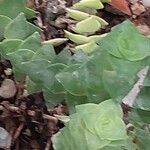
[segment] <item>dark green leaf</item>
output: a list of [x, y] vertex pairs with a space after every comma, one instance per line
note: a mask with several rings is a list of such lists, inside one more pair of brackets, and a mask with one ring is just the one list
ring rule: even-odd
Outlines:
[[137, 144], [139, 145], [140, 149], [141, 150], [149, 150], [150, 146], [150, 132], [147, 131], [139, 128], [135, 128], [135, 132], [137, 139]]
[[134, 103], [134, 107], [137, 108], [144, 110], [150, 111], [150, 87], [144, 87], [140, 90], [142, 91], [140, 92], [138, 97], [136, 99]]
[[30, 36], [24, 40], [20, 46], [21, 49], [29, 49], [35, 52], [42, 46], [40, 36], [38, 32], [33, 33], [31, 36]]
[[6, 16], [0, 15], [0, 41], [4, 39], [4, 32], [5, 28], [7, 25], [11, 20], [10, 18]]
[[6, 55], [9, 53], [16, 52], [14, 51], [18, 50], [20, 45], [23, 41], [18, 39], [12, 39], [8, 40], [4, 40], [4, 41], [0, 43], [0, 52], [3, 57], [7, 59], [8, 56]]
[[30, 23], [26, 21], [25, 15], [22, 13], [20, 13], [17, 17], [8, 24], [5, 29], [4, 37], [8, 39], [24, 39], [31, 35], [32, 34], [37, 31], [37, 32], [41, 32], [41, 29]]
[[13, 19], [14, 18], [20, 13], [23, 12], [27, 15], [26, 16], [30, 18], [34, 16], [32, 15], [35, 15], [35, 11], [34, 14], [32, 10], [31, 12], [31, 10], [26, 8], [25, 5], [26, 5], [26, 1], [24, 0], [11, 0], [11, 3], [10, 0], [0, 0], [0, 14], [6, 16], [7, 16]]
[[150, 124], [150, 116], [149, 118], [150, 114], [150, 111], [148, 111], [140, 109], [134, 109], [130, 112], [129, 116], [130, 120], [135, 123], [145, 123]]

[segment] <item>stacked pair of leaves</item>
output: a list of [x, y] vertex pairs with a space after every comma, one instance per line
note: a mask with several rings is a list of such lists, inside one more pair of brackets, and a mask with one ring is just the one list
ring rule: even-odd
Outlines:
[[150, 40], [139, 33], [132, 23], [126, 21], [121, 24], [117, 26], [105, 37], [101, 41], [97, 42], [99, 46], [94, 52], [89, 55], [85, 61], [83, 60], [81, 64], [77, 63], [70, 66], [58, 74], [56, 76], [57, 80], [62, 84], [67, 92], [66, 96], [66, 100], [71, 104], [79, 104], [89, 102], [99, 103], [100, 102], [107, 99], [112, 98], [119, 102], [120, 102], [125, 95], [130, 91], [138, 78], [137, 73], [142, 69], [150, 64]]
[[[64, 98], [69, 106], [73, 106], [77, 104], [80, 104], [89, 102], [98, 103], [107, 99], [112, 98], [119, 101], [128, 93], [134, 84], [137, 78], [137, 72], [146, 66], [149, 66], [149, 39], [141, 35], [130, 22], [127, 21], [116, 27], [101, 41], [97, 44], [99, 45], [97, 50], [89, 55], [89, 56], [84, 53], [79, 52], [72, 57], [68, 50], [64, 50], [58, 55], [56, 55], [52, 46], [48, 43], [43, 44], [40, 40], [40, 37], [38, 33], [33, 33], [34, 31], [39, 29], [26, 21], [24, 15], [21, 13], [6, 27], [5, 36], [6, 39], [0, 43], [0, 50], [3, 57], [9, 59], [13, 65], [16, 74], [22, 77], [28, 76], [29, 93], [32, 92], [36, 92], [37, 89], [44, 91], [44, 95], [47, 100], [51, 104], [56, 104]], [[132, 34], [129, 38], [128, 36], [131, 32]], [[134, 38], [137, 42], [135, 44]], [[141, 44], [141, 40], [143, 41]], [[134, 47], [132, 46], [134, 43]]]
[[68, 8], [66, 9], [67, 13], [68, 16], [73, 19], [77, 22], [72, 28], [71, 26], [72, 31], [73, 31], [78, 34], [71, 33], [67, 31], [65, 31], [65, 33], [66, 37], [78, 45], [80, 45], [75, 47], [76, 50], [82, 49], [84, 51], [89, 53], [92, 51], [93, 47], [96, 48], [97, 46], [97, 44], [95, 42], [103, 37], [104, 36], [91, 36], [87, 37], [87, 35], [91, 35], [102, 28], [109, 24], [106, 21], [99, 17], [95, 15], [97, 11], [95, 10], [100, 9], [101, 9], [104, 7], [102, 3], [103, 2], [109, 2], [108, 0], [100, 2], [102, 1], [98, 0], [90, 0], [92, 1], [86, 0], [82, 0], [75, 4], [74, 4], [72, 8], [70, 9]]
[[26, 7], [26, 1], [24, 0], [19, 0], [21, 1], [15, 0], [11, 0], [11, 4], [9, 0], [1, 0], [0, 3], [0, 23], [1, 21], [0, 28], [0, 42], [4, 37], [4, 31], [6, 27], [12, 20], [13, 19], [16, 17], [17, 17], [18, 14], [23, 12], [23, 14], [24, 12], [27, 18], [31, 18], [31, 17], [35, 16], [35, 11], [31, 9]]
[[54, 135], [52, 139], [54, 147], [55, 150], [87, 150], [124, 150], [135, 150], [135, 144], [131, 143], [130, 139], [127, 135], [125, 125], [123, 121], [122, 120], [123, 115], [122, 110], [119, 104], [114, 103], [112, 100], [106, 100], [106, 101], [99, 104], [94, 104], [90, 103], [76, 106], [76, 113], [70, 116], [70, 120], [61, 131]]

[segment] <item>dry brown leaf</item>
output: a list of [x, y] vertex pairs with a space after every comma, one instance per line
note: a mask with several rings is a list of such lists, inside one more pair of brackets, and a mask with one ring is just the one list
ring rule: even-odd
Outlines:
[[111, 0], [110, 5], [111, 5], [115, 8], [126, 14], [130, 16], [132, 15], [128, 5], [128, 2], [125, 0]]

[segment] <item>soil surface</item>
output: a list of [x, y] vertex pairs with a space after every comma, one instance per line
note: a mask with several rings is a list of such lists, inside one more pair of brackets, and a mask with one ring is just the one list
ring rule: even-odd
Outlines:
[[[12, 67], [9, 61], [5, 60], [6, 61], [0, 61], [0, 79], [1, 91], [5, 84], [6, 89], [2, 93], [0, 97], [0, 127], [2, 127], [8, 131], [8, 142], [7, 140], [4, 149], [11, 150], [53, 150], [51, 142], [51, 136], [55, 133], [59, 131], [59, 129], [63, 127], [63, 124], [57, 119], [57, 115], [69, 115], [65, 104], [60, 104], [50, 110], [47, 107], [43, 97], [42, 92], [29, 95], [26, 94], [26, 88], [24, 82], [19, 83], [14, 80], [13, 73], [11, 69]], [[55, 38], [64, 37], [64, 29], [70, 30], [68, 25], [72, 23], [72, 20], [66, 18], [65, 12], [65, 8], [70, 6], [79, 0], [76, 0], [28, 0], [27, 6], [34, 9], [38, 12], [36, 17], [29, 21], [36, 24], [44, 30], [41, 36], [42, 40], [46, 40]], [[106, 20], [109, 24], [106, 28], [96, 33], [99, 34], [106, 33], [110, 31], [112, 27], [118, 24], [127, 19], [131, 20], [137, 27], [141, 33], [146, 36], [150, 36], [150, 9], [144, 7], [140, 1], [136, 0], [129, 0], [128, 3], [129, 9], [132, 14], [128, 15], [123, 12], [108, 4], [106, 4], [104, 9], [98, 11], [97, 15], [101, 17]], [[57, 54], [62, 50], [62, 48], [71, 44], [69, 40], [69, 42], [61, 45], [55, 48]]]

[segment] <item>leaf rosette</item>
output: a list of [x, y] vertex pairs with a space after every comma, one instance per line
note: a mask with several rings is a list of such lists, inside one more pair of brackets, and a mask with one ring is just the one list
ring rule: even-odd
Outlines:
[[109, 148], [114, 150], [116, 149], [118, 150], [127, 149], [129, 150], [130, 141], [127, 135], [125, 125], [123, 121], [122, 120], [123, 115], [122, 110], [120, 105], [115, 103], [111, 100], [106, 100], [106, 101], [99, 104], [95, 104], [89, 103], [81, 105], [76, 106], [76, 113], [70, 116], [70, 120], [62, 130], [55, 135], [54, 135], [52, 139], [54, 147], [55, 150], [75, 150], [79, 149], [86, 150], [104, 150]]

